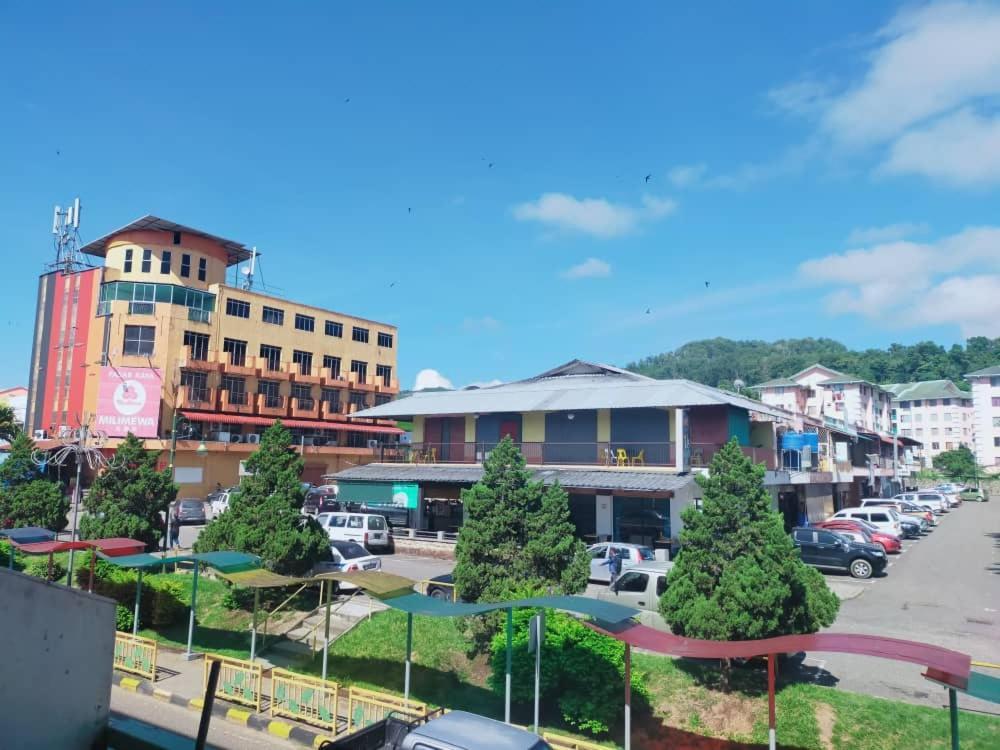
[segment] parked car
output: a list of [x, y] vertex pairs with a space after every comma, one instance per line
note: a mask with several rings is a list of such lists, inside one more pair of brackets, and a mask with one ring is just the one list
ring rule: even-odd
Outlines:
[[833, 515], [829, 520], [841, 518], [852, 519], [859, 519], [870, 523], [880, 530], [898, 537], [903, 536], [903, 529], [894, 510], [888, 509], [844, 508]]
[[964, 485], [953, 483], [943, 483], [932, 488], [936, 491], [950, 495], [958, 495], [965, 489], [966, 489]]
[[861, 508], [876, 507], [886, 507], [894, 509], [900, 516], [902, 521], [911, 520], [917, 523], [922, 531], [926, 531], [933, 522], [933, 513], [922, 507], [901, 499], [867, 498], [861, 501]]
[[223, 513], [228, 509], [230, 501], [238, 492], [238, 487], [232, 487], [215, 494], [210, 503], [213, 518], [217, 517]]
[[373, 555], [361, 545], [352, 541], [331, 541], [330, 547], [332, 562], [325, 565], [334, 566], [337, 572], [353, 572], [363, 570], [381, 570], [383, 561], [377, 556]]
[[857, 543], [846, 538], [835, 531], [820, 528], [800, 527], [792, 530], [793, 541], [799, 549], [803, 562], [819, 568], [847, 570], [852, 577], [866, 579], [883, 572], [887, 563], [886, 555], [879, 545]]
[[176, 508], [177, 517], [180, 525], [205, 524], [206, 520], [205, 502], [198, 498], [183, 498], [173, 502], [172, 506]]
[[667, 577], [674, 563], [663, 561], [654, 561], [636, 564], [623, 573], [606, 591], [599, 591], [597, 598], [599, 599], [654, 612], [658, 611], [659, 598], [667, 589]]
[[590, 580], [602, 582], [610, 582], [610, 572], [607, 562], [608, 550], [613, 547], [621, 559], [621, 573], [633, 566], [642, 562], [651, 562], [655, 560], [655, 555], [649, 547], [633, 544], [613, 542], [605, 542], [592, 545], [587, 549], [590, 556]]
[[898, 537], [885, 533], [868, 523], [860, 519], [834, 519], [814, 524], [815, 527], [824, 528], [836, 531], [844, 530], [859, 531], [867, 535], [866, 541], [881, 546], [887, 554], [901, 553], [902, 545]]
[[354, 541], [369, 549], [376, 548], [387, 549], [391, 547], [391, 539], [388, 529], [388, 525], [383, 515], [341, 512], [319, 513], [317, 520], [327, 533], [331, 541]]
[[963, 501], [988, 502], [989, 496], [985, 489], [981, 489], [967, 488], [960, 493], [959, 496]]
[[338, 493], [338, 489], [337, 485], [324, 485], [317, 487], [313, 487], [306, 492], [302, 508], [302, 513], [308, 515], [316, 515], [323, 513], [340, 511], [344, 509], [341, 504], [337, 499]]
[[451, 711], [439, 716], [407, 721], [392, 713], [384, 719], [339, 739], [328, 740], [319, 745], [320, 750], [479, 750], [486, 748], [493, 750], [551, 750], [551, 745], [536, 734], [524, 729], [463, 711]]
[[436, 599], [447, 601], [453, 601], [455, 597], [453, 575], [449, 573], [430, 578], [424, 592], [426, 595]]
[[917, 491], [898, 494], [892, 499], [900, 499], [926, 507], [933, 512], [939, 515], [947, 512], [951, 506], [945, 495], [937, 492], [923, 491]]

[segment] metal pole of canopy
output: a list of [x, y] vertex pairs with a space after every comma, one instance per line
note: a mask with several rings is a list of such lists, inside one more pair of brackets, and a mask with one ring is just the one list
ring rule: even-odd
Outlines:
[[[329, 651], [331, 605], [333, 586], [333, 581], [329, 581], [326, 585], [325, 591], [326, 597], [326, 609], [325, 622], [324, 645], [322, 672], [322, 680], [327, 680], [327, 670]], [[323, 586], [323, 581], [320, 585]]]
[[960, 746], [959, 739], [957, 692], [955, 688], [949, 688], [949, 702], [950, 718], [951, 740], [951, 746], [952, 750], [959, 750]]
[[192, 652], [193, 635], [195, 623], [195, 618], [197, 590], [199, 571], [199, 563], [195, 559], [194, 566], [191, 602], [189, 620], [187, 647], [187, 651], [185, 657], [186, 661], [195, 658]]
[[404, 687], [404, 701], [406, 706], [409, 707], [409, 699], [411, 676], [412, 635], [413, 633], [413, 616], [412, 612], [407, 612], [407, 619], [406, 658], [405, 664]]
[[90, 577], [89, 581], [88, 592], [93, 593], [94, 581], [96, 569], [96, 556], [97, 552], [96, 548], [91, 548], [90, 573]]
[[132, 635], [137, 635], [140, 618], [140, 607], [143, 569], [139, 567], [138, 572], [134, 610]]
[[512, 651], [513, 629], [513, 621], [512, 608], [507, 608], [506, 613], [506, 656], [505, 701], [505, 722], [509, 724], [511, 720], [511, 696], [512, 674]]
[[250, 660], [251, 662], [255, 660], [256, 648], [257, 624], [258, 612], [259, 606], [260, 588], [256, 587], [254, 593], [254, 599], [251, 634], [251, 645]]
[[768, 676], [768, 702], [769, 750], [776, 750], [776, 724], [775, 685], [775, 654], [769, 654], [767, 658]]
[[624, 746], [625, 750], [631, 750], [631, 645], [625, 642], [625, 655], [624, 659], [625, 667], [625, 727]]

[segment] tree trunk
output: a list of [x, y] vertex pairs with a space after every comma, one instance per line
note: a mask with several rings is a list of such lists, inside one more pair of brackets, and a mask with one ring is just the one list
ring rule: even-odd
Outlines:
[[720, 679], [720, 687], [723, 693], [729, 693], [731, 688], [731, 680], [732, 666], [730, 658], [725, 658], [721, 660]]

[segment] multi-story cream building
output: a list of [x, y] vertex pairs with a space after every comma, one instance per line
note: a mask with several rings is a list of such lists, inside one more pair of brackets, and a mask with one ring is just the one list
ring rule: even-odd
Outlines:
[[959, 388], [951, 380], [934, 380], [908, 383], [891, 384], [882, 386], [893, 393], [892, 410], [892, 423], [900, 435], [914, 438], [924, 444], [923, 457], [928, 466], [937, 454], [964, 446], [971, 448], [973, 444], [973, 401], [972, 394]]
[[279, 418], [291, 429], [306, 459], [306, 480], [372, 459], [371, 440], [387, 440], [400, 432], [391, 422], [355, 421], [349, 416], [355, 411], [386, 402], [397, 393], [397, 327], [226, 284], [227, 269], [248, 260], [251, 254], [244, 245], [149, 215], [86, 245], [81, 252], [104, 260], [102, 266], [68, 273], [58, 269], [40, 278], [26, 426], [40, 439], [55, 439], [89, 418], [91, 427], [117, 439], [131, 432], [146, 439], [148, 448], [169, 449], [174, 425], [177, 429], [175, 475], [184, 495], [196, 496], [215, 486], [237, 483], [241, 465], [268, 424]]
[[979, 464], [991, 471], [1000, 471], [1000, 364], [966, 374], [965, 378], [971, 383], [974, 409], [973, 426], [976, 458]]

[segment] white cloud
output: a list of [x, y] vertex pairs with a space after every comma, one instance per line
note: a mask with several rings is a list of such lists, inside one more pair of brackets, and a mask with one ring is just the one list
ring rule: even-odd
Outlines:
[[943, 2], [901, 12], [877, 35], [880, 45], [871, 53], [870, 65], [863, 79], [832, 102], [822, 117], [822, 126], [837, 139], [851, 145], [864, 145], [886, 141], [929, 118], [954, 110], [969, 100], [998, 95], [1000, 87], [1000, 6], [975, 2]]
[[431, 388], [442, 388], [453, 389], [454, 387], [451, 381], [436, 370], [428, 368], [419, 371], [416, 377], [413, 389], [415, 391]]
[[603, 238], [620, 236], [633, 232], [643, 221], [651, 221], [665, 217], [676, 209], [674, 201], [643, 195], [642, 206], [636, 207], [613, 203], [603, 198], [587, 198], [579, 199], [571, 195], [560, 193], [545, 193], [537, 201], [520, 203], [513, 208], [514, 217], [520, 221], [536, 221], [562, 231], [577, 232]]
[[501, 326], [501, 322], [489, 315], [476, 318], [468, 317], [463, 320], [462, 325], [463, 330], [474, 333], [498, 330]]
[[818, 80], [812, 77], [805, 77], [798, 80], [772, 89], [767, 92], [767, 99], [778, 110], [796, 115], [814, 115], [823, 111], [829, 106], [833, 87], [830, 83]]
[[965, 335], [971, 331], [1000, 335], [1000, 302], [1000, 275], [1000, 227], [973, 227], [931, 243], [896, 241], [830, 255], [801, 263], [798, 270], [801, 280], [832, 289], [825, 299], [827, 311], [834, 314], [856, 313], [893, 326], [910, 326], [924, 324], [955, 324]]
[[853, 246], [872, 244], [877, 244], [899, 240], [918, 235], [926, 234], [930, 229], [929, 225], [925, 223], [908, 223], [904, 222], [875, 227], [858, 227], [853, 229], [847, 238], [847, 244]]
[[[880, 173], [893, 175], [916, 174], [956, 185], [985, 185], [1000, 182], [1000, 117], [990, 118], [982, 117], [967, 108], [938, 120], [926, 127], [909, 131], [892, 144], [887, 158], [879, 169]], [[1000, 36], [996, 42], [1000, 48]]]
[[707, 169], [707, 165], [703, 163], [698, 164], [684, 165], [679, 165], [672, 168], [668, 173], [668, 179], [676, 188], [683, 188], [696, 185], [700, 182]]
[[606, 262], [597, 258], [589, 258], [584, 261], [565, 270], [561, 275], [565, 278], [573, 280], [588, 278], [608, 277], [611, 273], [611, 266]]

